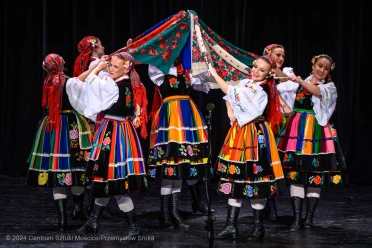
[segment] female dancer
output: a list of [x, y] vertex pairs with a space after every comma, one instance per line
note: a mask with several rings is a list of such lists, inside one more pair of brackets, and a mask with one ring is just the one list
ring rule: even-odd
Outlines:
[[[66, 76], [64, 73], [64, 61], [62, 57], [53, 53], [46, 56], [43, 62], [43, 68], [48, 73], [44, 81], [42, 105], [47, 111], [47, 115], [42, 118], [38, 126], [32, 151], [28, 160], [29, 167], [26, 184], [31, 186], [48, 187], [53, 188], [53, 195], [57, 208], [59, 216], [58, 229], [63, 231], [67, 226], [66, 203], [67, 196], [66, 192], [66, 188], [70, 186], [74, 201], [84, 195], [85, 176], [84, 169], [85, 160], [89, 156], [89, 152], [92, 146], [92, 140], [89, 125], [86, 119], [72, 108], [66, 93]], [[74, 220], [86, 217], [82, 207], [77, 207], [75, 203], [75, 208], [71, 215]]]
[[[189, 96], [194, 87], [202, 90], [208, 92], [209, 88], [209, 84], [204, 84], [199, 80], [192, 79], [190, 72], [183, 69], [180, 58], [177, 58], [167, 75], [163, 73], [157, 68], [153, 66], [149, 65], [149, 76], [156, 86], [155, 99], [150, 116], [153, 117], [150, 138], [149, 166], [150, 172], [150, 176], [158, 180], [162, 180], [161, 187], [161, 211], [160, 226], [166, 228], [170, 227], [186, 229], [190, 226], [185, 224], [178, 212], [179, 201], [182, 183], [182, 179], [188, 179], [189, 183], [194, 184], [197, 180], [211, 175], [210, 168], [207, 168], [209, 151], [208, 136], [206, 123], [200, 111]], [[201, 204], [201, 196], [193, 206], [194, 212], [201, 209], [205, 210], [205, 206]]]
[[227, 95], [223, 98], [228, 102], [228, 115], [232, 124], [218, 157], [217, 174], [221, 176], [218, 192], [229, 196], [226, 223], [223, 229], [215, 235], [215, 239], [235, 239], [238, 234], [237, 221], [243, 198], [250, 198], [254, 219], [254, 226], [247, 239], [259, 239], [264, 237], [263, 217], [265, 198], [285, 192], [285, 185], [283, 173], [277, 150], [273, 133], [270, 126], [277, 125], [281, 120], [278, 95], [273, 80], [275, 64], [271, 57], [264, 55], [255, 60], [251, 72], [251, 79], [244, 79], [234, 86], [227, 84], [217, 73], [215, 69], [209, 69], [210, 74], [215, 78], [221, 89]]
[[282, 83], [277, 86], [280, 95], [290, 99], [289, 104], [292, 104], [294, 113], [290, 116], [285, 125], [279, 133], [277, 140], [277, 145], [283, 166], [287, 182], [291, 184], [290, 192], [291, 194], [291, 202], [294, 215], [294, 222], [290, 227], [290, 231], [299, 231], [302, 227], [301, 219], [302, 213], [302, 208], [306, 189], [307, 207], [304, 228], [313, 228], [313, 218], [315, 210], [319, 200], [321, 188], [326, 187], [342, 185], [346, 175], [346, 166], [343, 157], [341, 159], [339, 155], [340, 150], [335, 145], [333, 129], [328, 122], [334, 111], [337, 97], [337, 91], [335, 85], [330, 76], [330, 72], [335, 68], [335, 64], [330, 56], [325, 54], [321, 54], [312, 58], [312, 74], [304, 80], [294, 74], [289, 76], [290, 81]]
[[[133, 68], [134, 59], [129, 53], [121, 52], [113, 55], [110, 62], [102, 61], [96, 66], [83, 73], [79, 77], [81, 87], [81, 92], [85, 92], [86, 105], [82, 104], [81, 112], [94, 121], [98, 113], [106, 110], [102, 123], [96, 132], [85, 175], [94, 179], [91, 186], [92, 197], [96, 198], [94, 206], [87, 222], [76, 232], [80, 234], [91, 233], [98, 233], [98, 221], [111, 196], [115, 196], [119, 207], [123, 212], [129, 228], [123, 235], [128, 236], [139, 236], [142, 232], [136, 220], [134, 205], [128, 193], [133, 192], [139, 192], [147, 189], [146, 171], [139, 139], [135, 127], [141, 127], [141, 137], [147, 138], [146, 124], [147, 120], [147, 104], [146, 91], [137, 73]], [[76, 93], [74, 99], [78, 100], [81, 95], [78, 89], [70, 89]], [[110, 77], [105, 73], [100, 73], [109, 66]]]

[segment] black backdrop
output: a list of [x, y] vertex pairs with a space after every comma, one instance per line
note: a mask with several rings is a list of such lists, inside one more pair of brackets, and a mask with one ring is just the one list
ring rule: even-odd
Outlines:
[[[108, 54], [124, 46], [129, 37], [134, 37], [171, 15], [181, 10], [193, 9], [208, 26], [231, 43], [248, 51], [260, 54], [266, 45], [276, 43], [284, 45], [286, 49], [286, 60], [284, 66], [293, 67], [297, 75], [305, 77], [311, 72], [310, 58], [314, 55], [325, 53], [330, 55], [336, 63], [336, 68], [332, 73], [339, 95], [336, 112], [334, 117], [336, 126], [348, 167], [350, 181], [354, 183], [367, 184], [371, 183], [372, 166], [368, 155], [370, 151], [372, 107], [369, 103], [370, 59], [371, 29], [369, 25], [371, 4], [367, 1], [359, 1], [315, 0], [311, 1], [203, 0], [74, 0], [54, 1], [50, 0], [26, 1], [2, 0], [1, 5], [1, 44], [0, 63], [1, 86], [0, 114], [1, 118], [0, 177], [17, 178], [26, 176], [28, 166], [26, 162], [31, 148], [37, 124], [42, 115], [41, 101], [42, 85], [45, 75], [41, 67], [44, 57], [50, 53], [57, 53], [65, 59], [68, 75], [72, 75], [73, 62], [77, 55], [77, 45], [83, 36], [92, 35], [100, 38]], [[195, 100], [203, 112], [207, 114], [205, 106], [210, 102], [214, 103], [212, 137], [214, 158], [218, 152], [229, 126], [226, 116], [226, 111], [220, 90], [213, 90], [209, 94], [195, 93]], [[153, 97], [153, 85], [147, 75], [147, 65], [139, 65], [136, 67], [147, 90], [150, 104]], [[143, 151], [147, 155], [148, 141], [143, 140]]]

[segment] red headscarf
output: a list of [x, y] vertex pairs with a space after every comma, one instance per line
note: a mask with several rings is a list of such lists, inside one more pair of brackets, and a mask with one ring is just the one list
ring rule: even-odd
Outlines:
[[60, 112], [62, 108], [62, 100], [63, 88], [66, 80], [66, 76], [63, 72], [65, 62], [62, 57], [57, 54], [51, 54], [47, 55], [43, 62], [43, 67], [46, 71], [48, 73], [44, 81], [42, 103], [42, 107], [48, 106], [49, 110], [49, 130], [59, 128], [60, 124]]
[[87, 70], [89, 60], [91, 53], [93, 50], [93, 48], [98, 48], [98, 38], [94, 36], [86, 36], [79, 42], [78, 47], [79, 54], [75, 61], [73, 75], [75, 77], [77, 77], [82, 73]]
[[278, 125], [281, 123], [282, 119], [280, 107], [279, 94], [275, 83], [273, 78], [275, 69], [276, 67], [276, 62], [270, 57], [272, 56], [265, 54], [267, 55], [263, 55], [259, 58], [263, 58], [270, 62], [271, 66], [269, 73], [266, 80], [268, 85], [270, 94], [269, 95], [268, 107], [266, 115], [266, 120], [270, 125], [274, 135], [277, 135], [278, 131]]
[[135, 60], [134, 59], [129, 53], [125, 52], [120, 52], [118, 53], [125, 61], [129, 61], [130, 79], [132, 87], [134, 98], [134, 105], [136, 107], [138, 103], [141, 109], [140, 117], [141, 125], [140, 123], [141, 129], [140, 135], [145, 139], [146, 139], [148, 135], [147, 133], [147, 129], [146, 125], [148, 121], [147, 108], [148, 102], [147, 98], [146, 89], [140, 80], [140, 78], [138, 74], [135, 70], [134, 68], [134, 64]]

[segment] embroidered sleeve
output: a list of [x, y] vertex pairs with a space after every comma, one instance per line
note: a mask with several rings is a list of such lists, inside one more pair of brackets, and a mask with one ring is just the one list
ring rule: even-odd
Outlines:
[[229, 85], [227, 95], [223, 98], [229, 102], [233, 110], [239, 124], [239, 125], [243, 125], [248, 123], [256, 118], [262, 114], [268, 102], [268, 97], [266, 93], [261, 86], [255, 84], [251, 84], [248, 80], [242, 80], [236, 86]]
[[334, 111], [337, 101], [337, 90], [333, 82], [330, 83], [317, 85], [320, 89], [321, 95], [320, 97], [314, 95], [312, 96], [312, 100], [314, 104], [313, 108], [315, 113], [315, 116], [321, 126], [325, 126], [328, 122]]
[[85, 84], [77, 78], [73, 77], [75, 78], [69, 78], [66, 83], [66, 91], [70, 102], [73, 108], [79, 113], [83, 115], [86, 108], [85, 98], [86, 96], [86, 92], [87, 88]]
[[87, 78], [85, 82], [87, 86], [86, 96], [85, 100], [86, 104], [86, 108], [83, 115], [93, 120], [95, 120], [98, 113], [102, 112], [101, 111], [109, 109], [118, 99], [119, 95], [119, 90], [114, 80], [104, 75], [100, 75], [101, 78], [91, 73]]

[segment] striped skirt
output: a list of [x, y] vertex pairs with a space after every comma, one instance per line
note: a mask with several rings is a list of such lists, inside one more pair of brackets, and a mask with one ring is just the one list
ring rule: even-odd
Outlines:
[[180, 179], [202, 179], [206, 177], [211, 177], [213, 171], [208, 163], [209, 150], [207, 125], [200, 111], [189, 96], [184, 96], [178, 95], [165, 98], [161, 106], [155, 115], [152, 123], [150, 137], [149, 166], [148, 174], [153, 178], [158, 180], [163, 179], [177, 180]]
[[61, 114], [61, 122], [58, 129], [49, 130], [49, 115], [42, 118], [38, 125], [32, 150], [28, 159], [29, 167], [26, 183], [26, 185], [44, 187], [57, 187], [84, 186], [86, 181], [84, 172], [85, 170], [85, 163], [88, 158], [92, 143], [90, 128], [86, 119], [74, 110], [64, 110]]
[[313, 187], [327, 187], [340, 186], [347, 183], [346, 165], [344, 159], [338, 140], [336, 132], [330, 125], [320, 126], [315, 118], [314, 111], [310, 110], [294, 109], [294, 113], [290, 117], [285, 125], [278, 134], [277, 145], [279, 153], [282, 162], [287, 183], [292, 184], [298, 184]]
[[104, 119], [95, 134], [93, 145], [86, 170], [86, 176], [93, 179], [91, 187], [92, 196], [97, 198], [108, 197], [118, 195], [124, 195], [133, 192], [138, 192], [147, 190], [147, 176], [142, 151], [140, 144], [139, 138], [133, 125], [130, 117], [122, 117], [110, 115], [105, 115]]
[[260, 199], [286, 194], [286, 187], [282, 168], [272, 131], [269, 125], [265, 122], [263, 118], [257, 118], [257, 119], [245, 125], [241, 126], [235, 121], [229, 131], [218, 156], [216, 172], [221, 177], [218, 189], [219, 195], [225, 195], [231, 198], [241, 199], [245, 198]]

